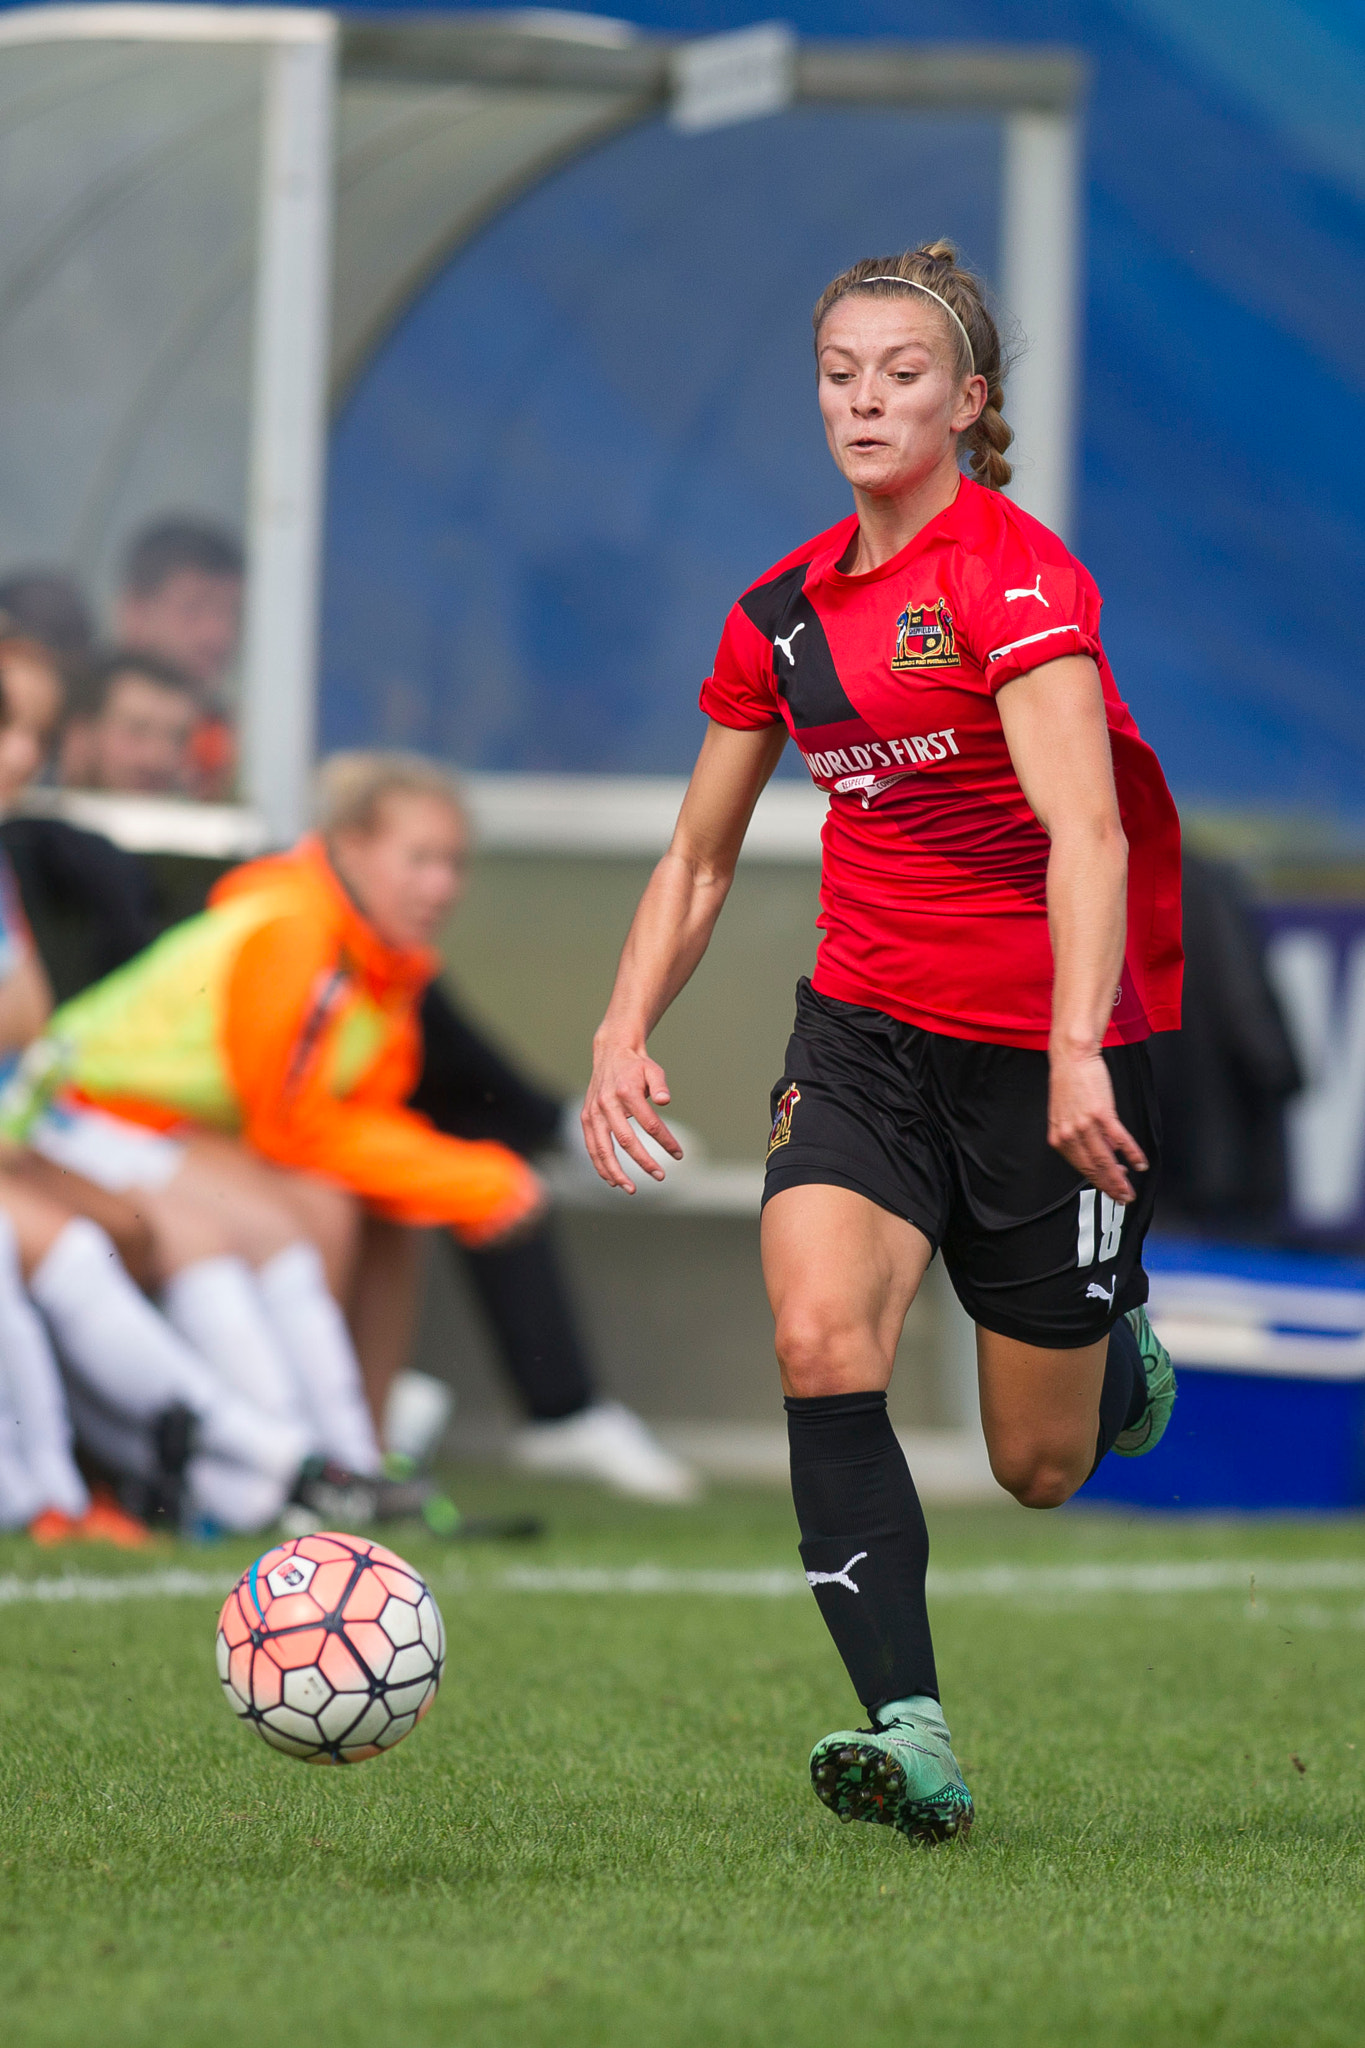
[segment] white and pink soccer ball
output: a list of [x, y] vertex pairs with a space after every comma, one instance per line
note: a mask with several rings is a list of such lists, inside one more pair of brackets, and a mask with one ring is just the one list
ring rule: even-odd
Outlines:
[[258, 1558], [233, 1588], [219, 1616], [217, 1666], [227, 1703], [271, 1746], [302, 1761], [347, 1764], [373, 1758], [399, 1743], [428, 1711], [439, 1687], [445, 1652], [444, 1626], [432, 1594], [416, 1570], [380, 1544], [329, 1531], [289, 1540]]

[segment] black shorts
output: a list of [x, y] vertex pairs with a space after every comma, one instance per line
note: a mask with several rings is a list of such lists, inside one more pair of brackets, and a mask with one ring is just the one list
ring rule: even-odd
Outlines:
[[1046, 1140], [1048, 1061], [1046, 1053], [932, 1034], [882, 1013], [821, 995], [803, 978], [783, 1076], [774, 1088], [764, 1201], [786, 1188], [817, 1183], [848, 1188], [911, 1223], [942, 1253], [955, 1291], [971, 1318], [986, 1329], [1041, 1347], [1078, 1348], [1101, 1338], [1118, 1316], [1148, 1299], [1141, 1254], [1155, 1198], [1160, 1132], [1150, 1061], [1145, 1043], [1105, 1049], [1119, 1118], [1152, 1164], [1146, 1173], [1132, 1173], [1137, 1198], [1125, 1207], [1096, 1192]]

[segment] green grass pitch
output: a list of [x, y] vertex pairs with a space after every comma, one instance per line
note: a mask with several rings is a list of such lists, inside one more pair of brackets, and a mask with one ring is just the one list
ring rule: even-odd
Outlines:
[[[933, 1513], [936, 1568], [950, 1576], [934, 1608], [946, 1710], [979, 1807], [972, 1841], [927, 1853], [880, 1829], [838, 1826], [813, 1800], [804, 1773], [809, 1744], [856, 1712], [811, 1600], [735, 1589], [725, 1574], [796, 1569], [790, 1508], [779, 1494], [719, 1490], [697, 1511], [649, 1512], [577, 1491], [462, 1475], [462, 1499], [542, 1506], [554, 1528], [538, 1546], [462, 1551], [404, 1531], [395, 1544], [432, 1578], [450, 1633], [447, 1679], [431, 1716], [392, 1756], [348, 1771], [307, 1768], [277, 1756], [230, 1718], [213, 1673], [213, 1594], [93, 1602], [16, 1599], [12, 1577], [147, 1572], [146, 1562], [0, 1543], [0, 2036], [9, 2048], [233, 2048], [267, 2042], [322, 2048], [780, 2048], [1027, 2048], [1359, 2044], [1365, 2036], [1365, 1526], [1352, 1523], [1157, 1524], [1118, 1517], [988, 1510]], [[1042, 1567], [1203, 1560], [1229, 1564], [1207, 1589], [1157, 1580], [1145, 1591], [1047, 1578]], [[231, 1579], [253, 1552], [240, 1545], [190, 1548], [156, 1562]], [[716, 1574], [708, 1590], [628, 1590], [622, 1571], [639, 1565]], [[1027, 1568], [1002, 1591], [962, 1574], [998, 1562]], [[602, 1573], [526, 1589], [526, 1569]]]

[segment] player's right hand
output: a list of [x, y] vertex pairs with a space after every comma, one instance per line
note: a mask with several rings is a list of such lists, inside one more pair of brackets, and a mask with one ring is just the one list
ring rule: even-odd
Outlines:
[[641, 1049], [598, 1040], [594, 1041], [594, 1068], [581, 1115], [586, 1150], [598, 1174], [607, 1183], [633, 1195], [637, 1188], [625, 1168], [616, 1147], [657, 1182], [664, 1179], [664, 1170], [643, 1143], [639, 1132], [645, 1132], [676, 1160], [683, 1158], [681, 1146], [655, 1108], [671, 1100], [664, 1070]]
[[1148, 1170], [1147, 1157], [1117, 1116], [1112, 1080], [1097, 1044], [1082, 1051], [1054, 1045], [1049, 1052], [1048, 1142], [1096, 1188], [1124, 1206], [1136, 1199], [1128, 1167], [1142, 1173]]

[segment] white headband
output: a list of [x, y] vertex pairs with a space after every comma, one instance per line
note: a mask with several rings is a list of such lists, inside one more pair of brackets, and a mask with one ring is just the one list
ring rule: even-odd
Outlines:
[[948, 301], [931, 288], [912, 279], [890, 274], [880, 274], [859, 280], [849, 289], [856, 290], [862, 285], [876, 282], [886, 282], [906, 286], [924, 293], [940, 305], [957, 327], [966, 345], [972, 374], [976, 374], [975, 356], [970, 337], [963, 321]]

